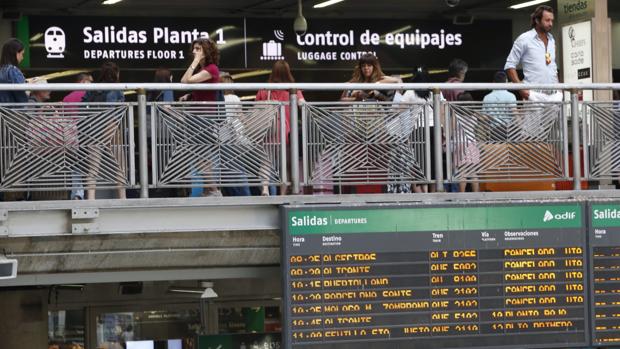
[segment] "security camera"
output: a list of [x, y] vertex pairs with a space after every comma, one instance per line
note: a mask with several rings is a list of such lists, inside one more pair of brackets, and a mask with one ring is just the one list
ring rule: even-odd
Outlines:
[[295, 18], [294, 25], [294, 30], [297, 35], [302, 35], [306, 33], [307, 29], [307, 23], [306, 19], [302, 16], [299, 16]]
[[17, 269], [18, 261], [15, 259], [9, 259], [4, 256], [5, 255], [0, 255], [0, 280], [7, 279], [11, 279], [16, 278], [17, 274]]
[[456, 7], [458, 4], [459, 6], [460, 0], [445, 0], [447, 6], [452, 7]]

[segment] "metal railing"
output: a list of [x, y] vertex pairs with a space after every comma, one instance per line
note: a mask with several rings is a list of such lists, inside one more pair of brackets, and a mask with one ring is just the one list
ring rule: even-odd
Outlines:
[[[98, 104], [65, 104], [1, 105], [0, 113], [0, 191], [61, 190], [84, 188], [140, 188], [140, 197], [148, 197], [148, 188], [174, 187], [257, 185], [291, 185], [293, 193], [300, 193], [302, 185], [374, 183], [435, 183], [441, 192], [443, 182], [511, 180], [515, 181], [572, 179], [574, 189], [579, 189], [580, 180], [611, 178], [619, 175], [617, 123], [617, 105], [611, 102], [579, 103], [577, 89], [600, 90], [620, 89], [620, 84], [413, 84], [374, 84], [371, 88], [379, 90], [433, 90], [433, 99], [425, 104], [399, 105], [372, 102], [336, 103], [298, 103], [296, 91], [334, 91], [368, 89], [368, 84], [321, 83], [317, 84], [137, 84], [0, 84], [0, 90], [138, 90], [138, 103]], [[519, 103], [486, 109], [484, 105], [440, 101], [440, 90], [524, 89], [569, 91], [571, 100], [567, 104]], [[221, 90], [254, 91], [260, 89], [291, 91], [289, 103], [153, 103], [146, 101], [146, 90]], [[290, 108], [290, 141], [286, 142], [283, 109], [288, 104]], [[302, 142], [299, 150], [298, 107], [302, 105]], [[584, 144], [585, 171], [581, 174], [580, 141]], [[585, 121], [581, 140], [579, 118], [568, 118], [582, 113]], [[134, 135], [133, 108], [138, 113], [138, 126]], [[445, 172], [442, 164], [442, 150], [447, 149]], [[440, 127], [429, 127], [431, 119], [435, 125], [443, 124], [445, 135]], [[572, 151], [572, 176], [569, 170], [569, 155]]]
[[583, 118], [582, 126], [583, 144], [588, 150], [583, 152], [584, 162], [584, 177], [595, 180], [616, 178], [620, 176], [620, 104], [617, 102], [588, 102], [583, 104], [582, 112]]
[[446, 136], [449, 147], [447, 154], [447, 178], [452, 182], [477, 180], [481, 182], [543, 180], [565, 180], [569, 178], [568, 163], [569, 152], [568, 131], [568, 123], [564, 113], [563, 103], [545, 102], [493, 103], [468, 102], [446, 102]]
[[133, 103], [40, 103], [34, 104], [0, 104], [0, 191], [29, 191], [104, 188], [136, 188], [134, 153], [135, 143], [133, 137]]
[[303, 165], [305, 185], [330, 185], [378, 183], [386, 184], [430, 182], [430, 164], [429, 130], [426, 111], [431, 109], [429, 104], [356, 103], [338, 102], [334, 103], [306, 103], [302, 108]]
[[286, 170], [286, 145], [281, 136], [285, 134], [284, 104], [275, 102], [241, 103], [208, 102], [198, 103], [150, 103], [151, 112], [152, 182], [154, 187], [232, 186], [239, 185], [281, 185], [287, 183]]

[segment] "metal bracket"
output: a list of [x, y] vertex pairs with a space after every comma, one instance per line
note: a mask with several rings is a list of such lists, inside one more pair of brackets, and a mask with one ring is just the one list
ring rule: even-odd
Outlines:
[[4, 209], [0, 209], [0, 236], [7, 236], [9, 235], [9, 231], [8, 226], [5, 225], [8, 220], [8, 210]]
[[98, 218], [99, 216], [99, 209], [97, 208], [76, 208], [72, 209], [72, 219], [89, 219]]
[[99, 233], [100, 231], [100, 227], [98, 223], [74, 223], [76, 224], [72, 224], [72, 233]]

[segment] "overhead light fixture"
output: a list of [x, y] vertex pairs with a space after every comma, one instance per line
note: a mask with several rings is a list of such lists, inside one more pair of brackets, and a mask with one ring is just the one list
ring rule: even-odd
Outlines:
[[34, 35], [30, 38], [30, 42], [33, 42], [38, 40], [43, 37], [43, 33], [38, 33]]
[[112, 5], [120, 2], [123, 0], [105, 0], [101, 3], [104, 5]]
[[343, 1], [345, 0], [329, 0], [320, 3], [313, 6], [313, 8], [323, 8]]
[[299, 35], [304, 35], [308, 29], [307, 22], [302, 12], [302, 0], [298, 0], [298, 12], [297, 16], [294, 21], [293, 27], [296, 34]]
[[172, 286], [168, 288], [168, 292], [173, 293], [180, 293], [197, 294], [201, 294], [205, 291], [203, 289], [184, 287], [174, 287]]
[[531, 0], [533, 1], [529, 1], [509, 6], [510, 9], [519, 9], [535, 5], [551, 1], [549, 0]]
[[218, 298], [218, 294], [213, 290], [214, 284], [213, 282], [201, 282], [201, 287], [205, 288], [203, 292], [200, 297], [202, 299]]
[[185, 287], [171, 286], [168, 288], [168, 292], [173, 293], [182, 293], [195, 294], [199, 294], [202, 299], [218, 298], [220, 296], [213, 290], [214, 284], [213, 282], [200, 282], [201, 287]]
[[200, 298], [202, 299], [206, 299], [217, 298], [218, 296], [218, 294], [212, 289], [214, 288], [206, 288], [203, 293], [202, 293]]
[[264, 75], [269, 75], [271, 72], [271, 70], [263, 69], [265, 70], [258, 70], [247, 72], [240, 73], [231, 75], [234, 80], [236, 80], [251, 77], [259, 76]]

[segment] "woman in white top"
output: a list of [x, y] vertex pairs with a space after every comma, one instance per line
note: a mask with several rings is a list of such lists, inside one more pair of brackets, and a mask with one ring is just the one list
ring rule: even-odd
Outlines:
[[[430, 180], [434, 180], [436, 176], [435, 174], [434, 157], [434, 117], [432, 107], [433, 94], [428, 90], [406, 90], [400, 98], [396, 98], [399, 103], [427, 103], [425, 112], [430, 131], [430, 136], [429, 143], [430, 147], [431, 161], [426, 165], [431, 167], [431, 176]], [[426, 83], [430, 82], [430, 76], [428, 70], [424, 67], [418, 67], [414, 73], [411, 83]], [[419, 193], [424, 192], [428, 192], [428, 185], [414, 185], [414, 192]], [[431, 183], [430, 191], [435, 192], [435, 185]], [[418, 120], [420, 127], [424, 127], [424, 124]], [[443, 100], [442, 95], [441, 98]]]
[[[239, 97], [231, 90], [225, 90], [224, 93], [226, 120], [225, 122], [227, 127], [222, 127], [220, 133], [221, 140], [226, 142], [221, 147], [230, 147], [226, 141], [231, 141], [235, 144], [229, 149], [231, 153], [238, 151], [250, 142], [245, 133], [245, 126], [242, 119], [243, 117], [241, 101]], [[221, 190], [224, 196], [250, 196], [251, 194], [247, 179], [243, 172], [248, 171], [241, 162], [237, 167], [233, 161], [229, 166], [235, 167], [239, 172], [239, 186], [231, 187], [223, 187]], [[220, 83], [234, 83], [232, 76], [226, 72], [220, 72]]]

